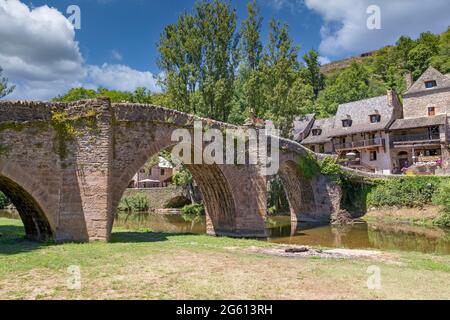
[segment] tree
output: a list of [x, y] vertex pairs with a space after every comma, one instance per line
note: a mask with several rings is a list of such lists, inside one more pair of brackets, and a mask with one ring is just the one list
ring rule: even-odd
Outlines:
[[242, 24], [240, 35], [241, 35], [241, 44], [240, 48], [242, 53], [243, 60], [250, 70], [257, 70], [259, 66], [262, 56], [263, 50], [263, 46], [260, 38], [260, 34], [262, 26], [263, 19], [260, 15], [259, 10], [257, 6], [256, 0], [253, 0], [253, 2], [248, 3], [247, 8], [248, 13], [248, 17]]
[[419, 78], [428, 67], [430, 63], [433, 56], [433, 50], [425, 44], [419, 44], [413, 49], [409, 52], [408, 57], [408, 67], [412, 74], [415, 79]]
[[447, 31], [440, 36], [440, 39], [438, 47], [439, 51], [438, 55], [437, 55], [431, 59], [431, 64], [441, 71], [441, 72], [445, 74], [450, 72], [450, 26]]
[[8, 83], [8, 79], [2, 75], [3, 71], [3, 70], [0, 66], [0, 99], [10, 94], [11, 93], [15, 90], [15, 86], [9, 86]]
[[272, 119], [276, 124], [284, 136], [289, 136], [294, 118], [298, 115], [296, 106], [289, 106], [288, 95], [299, 75], [298, 51], [299, 47], [295, 46], [289, 35], [289, 30], [287, 24], [278, 22], [271, 20], [270, 27], [269, 42], [262, 62], [263, 84], [264, 89], [265, 113], [267, 119]]
[[147, 89], [142, 87], [137, 89], [133, 92], [126, 92], [115, 90], [109, 90], [105, 88], [99, 88], [98, 90], [88, 89], [82, 87], [70, 89], [68, 92], [53, 99], [53, 101], [62, 102], [69, 102], [88, 99], [93, 99], [101, 97], [106, 97], [110, 98], [112, 102], [117, 103], [123, 102], [138, 103], [155, 104], [167, 106], [166, 101], [167, 100], [164, 94], [153, 94]]
[[239, 38], [236, 32], [237, 19], [235, 10], [231, 8], [229, 4], [216, 0], [212, 2], [202, 1], [197, 3], [193, 15], [183, 14], [176, 23], [166, 27], [161, 37], [158, 48], [160, 53], [159, 64], [165, 75], [162, 83], [174, 108], [183, 111], [190, 112], [218, 120], [226, 121], [231, 111], [234, 89], [235, 73], [238, 60], [238, 52], [237, 47]]
[[245, 121], [246, 116], [252, 111], [258, 116], [262, 116], [263, 103], [262, 80], [262, 76], [260, 68], [261, 60], [263, 53], [263, 46], [260, 38], [260, 34], [262, 25], [262, 17], [261, 17], [255, 0], [247, 5], [248, 17], [242, 24], [240, 33], [241, 41], [240, 48], [241, 60], [239, 76], [236, 84], [238, 88], [234, 91], [237, 97], [238, 110], [232, 109], [232, 120], [237, 123], [241, 123]]
[[87, 99], [93, 99], [97, 97], [97, 93], [95, 90], [83, 88], [84, 87], [80, 87], [78, 88], [74, 88], [70, 89], [67, 93], [64, 94], [54, 98], [53, 101], [62, 102], [69, 102]]
[[326, 87], [320, 94], [317, 103], [317, 110], [320, 117], [327, 117], [335, 114], [338, 106], [340, 104], [346, 103], [372, 97], [383, 94], [385, 94], [386, 88], [385, 84], [372, 78], [367, 67], [361, 63], [353, 62], [350, 67], [342, 71], [328, 77]]
[[318, 59], [319, 55], [315, 50], [311, 50], [303, 56], [306, 66], [306, 78], [308, 82], [313, 88], [315, 99], [319, 93], [324, 87], [324, 76], [321, 72], [320, 67], [321, 67]]
[[197, 108], [198, 100], [197, 91], [200, 84], [200, 78], [202, 59], [202, 37], [200, 27], [195, 16], [184, 14], [179, 17], [177, 22], [166, 27], [161, 35], [158, 47], [160, 55], [158, 62], [160, 67], [165, 72], [165, 77], [161, 80], [161, 84], [165, 87], [168, 98], [172, 107], [178, 110], [191, 113], [197, 113]]

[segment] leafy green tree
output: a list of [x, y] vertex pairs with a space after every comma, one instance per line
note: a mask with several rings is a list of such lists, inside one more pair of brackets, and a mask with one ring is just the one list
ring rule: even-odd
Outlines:
[[15, 86], [9, 86], [8, 83], [8, 79], [2, 75], [3, 71], [3, 70], [0, 66], [0, 99], [10, 94], [11, 93], [15, 90]]
[[299, 75], [299, 68], [298, 55], [299, 47], [295, 46], [289, 35], [289, 30], [288, 25], [272, 20], [270, 26], [269, 42], [262, 63], [264, 97], [266, 112], [266, 118], [274, 121], [284, 136], [288, 136], [291, 131], [294, 118], [298, 115], [297, 106], [289, 106], [288, 95]]
[[237, 19], [235, 10], [227, 3], [216, 0], [212, 2], [201, 1], [196, 4], [194, 15], [183, 14], [175, 24], [167, 26], [162, 35], [158, 46], [160, 54], [159, 65], [165, 73], [165, 77], [162, 81], [172, 105], [176, 109], [193, 113], [224, 121], [228, 119], [231, 111], [234, 91], [235, 72], [238, 60], [238, 36], [236, 32]]
[[368, 68], [361, 63], [353, 62], [350, 67], [342, 71], [328, 77], [326, 87], [320, 94], [317, 103], [317, 110], [320, 117], [327, 117], [336, 113], [338, 105], [341, 104], [359, 100], [385, 94], [386, 86], [384, 83], [372, 78]]
[[66, 93], [57, 97], [54, 98], [53, 101], [62, 102], [70, 102], [80, 100], [89, 99], [93, 99], [97, 97], [97, 93], [96, 91], [91, 89], [86, 89], [81, 87], [79, 88], [75, 88], [71, 89]]
[[230, 121], [234, 123], [243, 124], [250, 113], [250, 111], [255, 112], [257, 116], [262, 116], [263, 110], [262, 76], [260, 68], [261, 60], [263, 53], [263, 47], [260, 36], [262, 24], [262, 17], [260, 16], [256, 1], [249, 3], [247, 7], [248, 17], [242, 24], [240, 35], [241, 39], [240, 46], [240, 57], [241, 61], [239, 69], [239, 74], [235, 84], [235, 101], [230, 116]]
[[447, 31], [440, 36], [440, 39], [438, 47], [439, 51], [438, 55], [434, 56], [431, 60], [431, 64], [441, 71], [441, 72], [445, 74], [450, 72], [450, 26]]
[[6, 196], [4, 193], [0, 192], [0, 209], [4, 209], [5, 208], [9, 205], [10, 205], [10, 201]]
[[263, 47], [260, 36], [262, 25], [263, 18], [260, 15], [256, 0], [253, 0], [253, 2], [248, 3], [247, 8], [248, 13], [248, 17], [242, 24], [240, 33], [241, 37], [241, 45], [240, 47], [245, 64], [252, 70], [257, 70], [259, 67], [263, 52]]
[[98, 90], [88, 89], [82, 87], [78, 88], [74, 88], [68, 91], [68, 92], [53, 99], [53, 101], [62, 102], [69, 102], [87, 99], [94, 99], [100, 97], [106, 97], [110, 98], [112, 102], [116, 103], [125, 102], [136, 103], [157, 104], [167, 106], [165, 102], [167, 100], [164, 94], [152, 94], [148, 89], [144, 88], [138, 88], [133, 92], [126, 92], [115, 90], [110, 90], [103, 88], [99, 88]]
[[320, 55], [315, 50], [311, 50], [303, 56], [306, 66], [305, 72], [308, 83], [312, 86], [314, 93], [316, 99], [319, 93], [324, 87], [324, 80], [325, 82], [324, 76], [321, 72], [320, 67], [321, 67], [318, 59]]
[[412, 73], [415, 79], [419, 78], [428, 67], [430, 63], [433, 56], [433, 50], [425, 44], [419, 44], [409, 52], [408, 57], [408, 66]]
[[166, 27], [162, 33], [158, 47], [160, 55], [159, 60], [159, 66], [164, 71], [165, 75], [161, 82], [165, 88], [172, 107], [181, 111], [193, 113], [197, 113], [197, 106], [199, 98], [197, 91], [199, 89], [202, 64], [202, 33], [197, 17], [185, 13], [179, 17], [177, 22]]

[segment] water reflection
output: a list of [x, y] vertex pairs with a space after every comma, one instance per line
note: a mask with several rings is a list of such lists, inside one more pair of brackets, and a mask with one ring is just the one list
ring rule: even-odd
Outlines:
[[[369, 223], [362, 221], [356, 221], [353, 225], [342, 227], [325, 226], [308, 223], [291, 223], [289, 216], [270, 217], [267, 222], [267, 229], [270, 241], [275, 243], [355, 249], [371, 249], [413, 251], [428, 253], [450, 254], [450, 230], [401, 224]], [[205, 218], [192, 218], [175, 215], [158, 215], [146, 213], [140, 214], [119, 214], [116, 218], [114, 226], [118, 228], [124, 228], [130, 230], [149, 230], [157, 232], [204, 234], [206, 230]], [[20, 219], [19, 215], [12, 211], [0, 211], [0, 217], [12, 219]]]

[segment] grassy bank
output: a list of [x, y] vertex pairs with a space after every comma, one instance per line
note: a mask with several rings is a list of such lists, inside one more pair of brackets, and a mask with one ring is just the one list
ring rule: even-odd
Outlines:
[[[425, 299], [430, 298], [445, 299], [450, 296], [450, 257], [410, 253], [388, 252], [378, 259], [363, 258], [343, 259], [305, 258], [288, 258], [250, 252], [249, 247], [270, 248], [275, 246], [265, 242], [201, 236], [154, 233], [138, 231], [115, 230], [112, 243], [42, 245], [17, 239], [24, 235], [20, 221], [0, 219], [0, 299], [145, 299], [370, 299]], [[375, 264], [381, 268], [382, 290], [369, 290], [366, 285], [368, 277], [367, 268]], [[81, 290], [69, 290], [66, 285], [68, 277], [67, 268], [72, 265], [80, 266], [81, 275]]]

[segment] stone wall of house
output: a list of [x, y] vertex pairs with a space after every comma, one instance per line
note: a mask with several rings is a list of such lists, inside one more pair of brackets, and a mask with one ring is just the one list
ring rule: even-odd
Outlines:
[[407, 118], [428, 117], [428, 107], [435, 107], [436, 114], [450, 114], [450, 90], [442, 91], [431, 94], [427, 93], [418, 93], [409, 95], [405, 97], [403, 101], [404, 109], [404, 117]]

